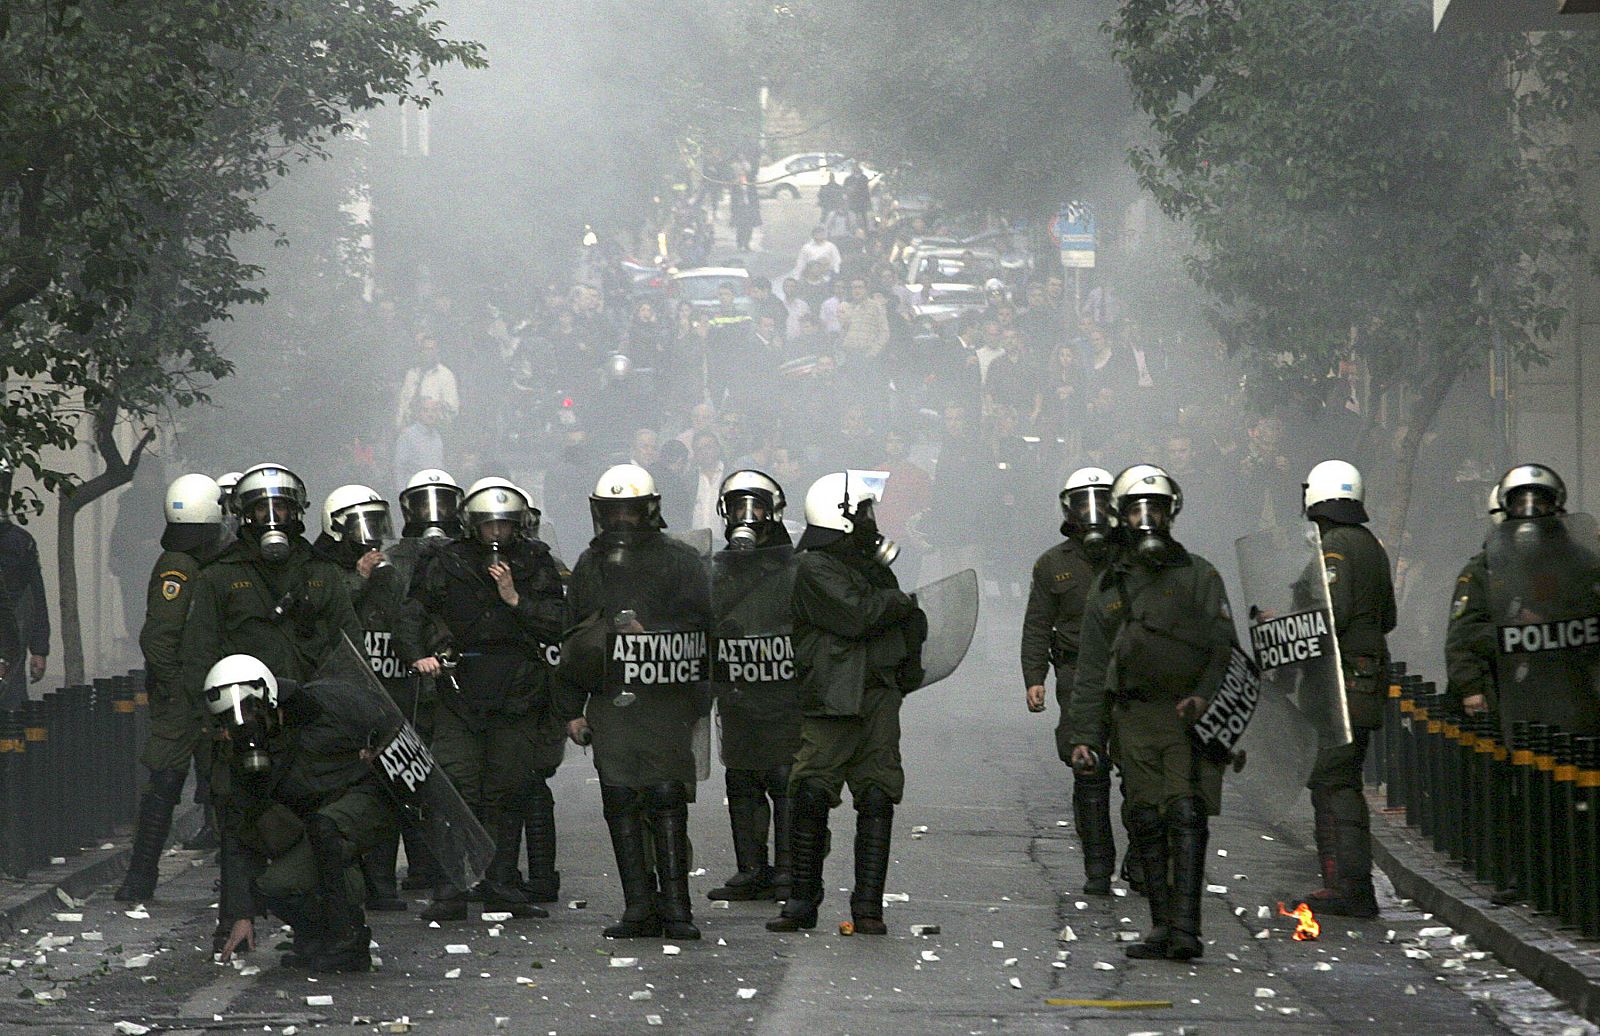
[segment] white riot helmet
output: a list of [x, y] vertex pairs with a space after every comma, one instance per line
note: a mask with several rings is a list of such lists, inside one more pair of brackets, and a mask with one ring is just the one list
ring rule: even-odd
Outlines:
[[266, 665], [252, 655], [234, 654], [222, 658], [208, 670], [204, 683], [204, 694], [209, 712], [215, 716], [228, 715], [226, 722], [235, 727], [244, 725], [248, 718], [245, 702], [255, 699], [267, 709], [276, 708], [278, 697], [278, 682]]
[[339, 487], [329, 494], [324, 502], [322, 514], [322, 532], [336, 542], [347, 542], [375, 549], [393, 534], [388, 502], [375, 490], [366, 486], [353, 484]]
[[1162, 468], [1149, 464], [1136, 464], [1123, 470], [1113, 482], [1112, 502], [1123, 526], [1127, 528], [1135, 551], [1140, 556], [1154, 558], [1166, 553], [1171, 523], [1182, 510], [1183, 496], [1178, 483]]
[[167, 490], [165, 504], [165, 520], [170, 525], [221, 525], [223, 519], [222, 492], [216, 481], [203, 474], [192, 473], [181, 476], [170, 484]]
[[1510, 469], [1499, 482], [1496, 495], [1504, 520], [1512, 520], [1544, 517], [1564, 513], [1566, 498], [1564, 482], [1551, 468], [1537, 464], [1522, 464]]
[[1364, 483], [1360, 471], [1353, 465], [1341, 460], [1324, 460], [1311, 469], [1302, 485], [1303, 495], [1303, 514], [1312, 518], [1320, 517], [1344, 524], [1361, 524], [1369, 520], [1364, 507]]
[[402, 535], [409, 537], [452, 537], [462, 533], [461, 510], [465, 494], [448, 473], [440, 469], [424, 469], [413, 474], [400, 494], [400, 505], [404, 523]]
[[1111, 501], [1113, 477], [1109, 471], [1098, 467], [1084, 467], [1073, 472], [1067, 479], [1058, 497], [1063, 515], [1062, 536], [1078, 534], [1080, 545], [1095, 559], [1104, 555], [1111, 529], [1116, 525], [1115, 512]]
[[723, 480], [719, 489], [717, 511], [724, 523], [726, 540], [732, 549], [749, 549], [755, 547], [770, 536], [773, 530], [782, 528], [786, 500], [782, 489], [778, 482], [758, 469], [744, 469], [732, 473]]
[[802, 550], [825, 547], [856, 531], [858, 526], [875, 537], [872, 548], [875, 558], [885, 564], [891, 564], [898, 554], [899, 546], [876, 533], [875, 505], [882, 501], [889, 472], [851, 469], [822, 476], [808, 489], [805, 499], [806, 528], [797, 547]]
[[1503, 522], [1505, 518], [1505, 513], [1499, 502], [1499, 491], [1501, 487], [1497, 484], [1489, 488], [1486, 504], [1486, 511], [1492, 523], [1497, 525]]
[[502, 540], [482, 541], [482, 526], [490, 522], [507, 521], [513, 524], [512, 539], [526, 531], [530, 511], [534, 510], [526, 493], [509, 480], [502, 477], [492, 476], [478, 479], [467, 491], [463, 505], [466, 526], [472, 536], [492, 547], [504, 546]]
[[[257, 539], [263, 558], [270, 562], [282, 561], [290, 555], [290, 537], [300, 535], [304, 530], [303, 517], [307, 502], [306, 485], [296, 474], [280, 465], [269, 463], [255, 466], [246, 470], [235, 487], [233, 494], [241, 521], [241, 528]], [[257, 517], [258, 504], [268, 504]]]
[[642, 467], [632, 464], [621, 464], [609, 468], [600, 476], [590, 497], [591, 515], [596, 535], [609, 534], [624, 535], [647, 528], [660, 529], [667, 527], [660, 514], [660, 497], [653, 477]]
[[242, 476], [242, 472], [232, 471], [219, 476], [216, 481], [220, 491], [220, 502], [224, 514], [237, 516], [236, 501], [234, 495], [234, 490]]

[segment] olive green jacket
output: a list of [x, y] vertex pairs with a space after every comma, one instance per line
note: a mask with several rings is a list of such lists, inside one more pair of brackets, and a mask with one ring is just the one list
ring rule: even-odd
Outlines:
[[1044, 552], [1035, 562], [1021, 634], [1021, 666], [1025, 687], [1043, 684], [1052, 664], [1070, 669], [1075, 663], [1079, 652], [1081, 623], [1090, 592], [1100, 569], [1089, 560], [1077, 540], [1067, 539]]
[[820, 550], [807, 550], [799, 556], [792, 593], [793, 637], [800, 705], [806, 716], [856, 716], [861, 710], [864, 690], [869, 679], [907, 693], [917, 689], [899, 678], [901, 665], [920, 652], [921, 636], [915, 627], [922, 614], [911, 596], [900, 591], [892, 569], [869, 558], [840, 555]]

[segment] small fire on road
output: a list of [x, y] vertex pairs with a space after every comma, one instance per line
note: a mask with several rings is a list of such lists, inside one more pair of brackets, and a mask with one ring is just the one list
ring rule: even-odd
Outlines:
[[1285, 908], [1284, 903], [1278, 902], [1279, 915], [1296, 918], [1298, 922], [1297, 927], [1293, 935], [1294, 941], [1313, 941], [1319, 938], [1321, 925], [1316, 919], [1312, 910], [1305, 903], [1301, 903], [1292, 911]]

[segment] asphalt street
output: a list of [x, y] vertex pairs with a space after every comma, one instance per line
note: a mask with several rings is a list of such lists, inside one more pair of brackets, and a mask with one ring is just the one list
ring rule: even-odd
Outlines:
[[[1308, 821], [1276, 824], [1233, 792], [1212, 831], [1203, 959], [1189, 964], [1127, 961], [1120, 940], [1145, 926], [1145, 906], [1136, 896], [1083, 897], [1081, 857], [1070, 824], [1070, 774], [1054, 753], [1054, 712], [1027, 714], [1014, 661], [1017, 615], [991, 610], [968, 662], [954, 677], [907, 700], [904, 716], [907, 797], [897, 815], [885, 938], [842, 937], [835, 926], [847, 917], [853, 811], [836, 811], [821, 923], [813, 934], [777, 936], [763, 930], [774, 904], [711, 905], [703, 895], [733, 871], [720, 771], [702, 786], [691, 815], [700, 942], [608, 941], [599, 932], [622, 908], [591, 761], [574, 747], [555, 779], [564, 898], [546, 921], [474, 921], [434, 928], [408, 914], [371, 915], [381, 968], [370, 974], [313, 978], [278, 967], [274, 929], [264, 924], [259, 950], [230, 967], [209, 959], [216, 868], [202, 855], [174, 850], [165, 858], [158, 898], [133, 911], [111, 900], [109, 887], [0, 945], [0, 1033], [218, 1032], [614, 1033], [640, 1031], [795, 1033], [1360, 1033], [1364, 1032], [1577, 1034], [1597, 1031], [1554, 1005], [1546, 994], [1432, 919], [1385, 895], [1382, 919], [1351, 924], [1328, 917], [1317, 942], [1293, 942], [1294, 920], [1276, 915], [1277, 904], [1315, 883]], [[768, 252], [751, 258], [757, 273], [785, 270], [815, 211], [809, 201], [766, 206]]]

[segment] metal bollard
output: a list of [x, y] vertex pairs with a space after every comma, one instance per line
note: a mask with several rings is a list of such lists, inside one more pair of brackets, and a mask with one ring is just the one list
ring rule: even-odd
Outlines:
[[96, 812], [93, 791], [95, 784], [92, 766], [94, 743], [91, 739], [91, 720], [92, 688], [87, 685], [75, 685], [62, 690], [63, 719], [65, 735], [60, 741], [63, 752], [64, 796], [68, 821], [66, 825], [66, 855], [76, 855], [94, 842]]
[[113, 772], [119, 795], [114, 817], [114, 825], [119, 826], [132, 820], [136, 815], [138, 782], [135, 740], [135, 705], [133, 689], [127, 677], [117, 677], [113, 701], [113, 736], [117, 747]]
[[1575, 783], [1575, 829], [1577, 842], [1571, 855], [1576, 871], [1577, 922], [1585, 939], [1600, 937], [1600, 885], [1587, 879], [1585, 871], [1600, 850], [1600, 737], [1584, 736], [1576, 739], [1576, 751], [1578, 766]]
[[1400, 707], [1402, 714], [1401, 765], [1398, 772], [1404, 775], [1402, 805], [1406, 812], [1407, 825], [1420, 829], [1422, 809], [1422, 781], [1420, 736], [1419, 729], [1425, 721], [1417, 717], [1416, 691], [1419, 684], [1408, 677], [1403, 685], [1403, 695]]
[[1401, 783], [1404, 779], [1400, 758], [1401, 739], [1406, 732], [1402, 724], [1402, 714], [1400, 708], [1406, 665], [1400, 661], [1390, 664], [1386, 698], [1384, 702], [1384, 724], [1382, 730], [1381, 743], [1384, 760], [1385, 798], [1386, 807], [1391, 810], [1400, 808], [1403, 803]]
[[23, 813], [26, 807], [25, 780], [27, 742], [24, 737], [23, 714], [18, 710], [0, 711], [0, 873], [17, 878], [23, 877], [29, 868], [28, 847]]
[[1551, 815], [1553, 794], [1551, 776], [1555, 763], [1550, 753], [1550, 737], [1553, 731], [1549, 724], [1531, 723], [1529, 727], [1530, 747], [1533, 752], [1533, 773], [1530, 809], [1533, 815], [1533, 869], [1532, 902], [1539, 912], [1550, 913], [1554, 906], [1553, 867], [1549, 856], [1553, 839]]
[[1512, 886], [1525, 898], [1531, 896], [1533, 877], [1532, 852], [1534, 827], [1533, 818], [1534, 770], [1529, 721], [1517, 720], [1512, 722], [1512, 823], [1511, 828], [1514, 835], [1511, 872]]
[[1577, 877], [1574, 850], [1576, 839], [1576, 782], [1577, 768], [1575, 764], [1573, 735], [1565, 731], [1552, 734], [1552, 756], [1555, 763], [1551, 774], [1553, 803], [1552, 818], [1553, 893], [1552, 900], [1554, 912], [1567, 924], [1575, 924], [1575, 897]]
[[24, 736], [26, 743], [25, 795], [22, 807], [30, 865], [47, 865], [51, 855], [48, 810], [51, 806], [50, 756], [48, 709], [44, 701], [34, 700], [24, 705]]
[[1472, 812], [1477, 851], [1474, 862], [1474, 873], [1477, 879], [1484, 882], [1492, 882], [1495, 876], [1502, 844], [1499, 840], [1496, 784], [1501, 778], [1496, 767], [1495, 754], [1500, 748], [1495, 727], [1489, 718], [1481, 714], [1472, 718], [1474, 738], [1474, 765], [1475, 791]]

